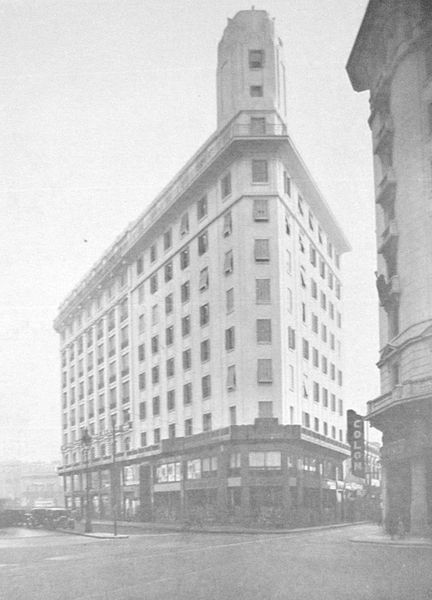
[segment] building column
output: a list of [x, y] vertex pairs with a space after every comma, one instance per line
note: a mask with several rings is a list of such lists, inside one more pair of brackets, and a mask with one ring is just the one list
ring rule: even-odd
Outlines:
[[426, 464], [424, 456], [416, 456], [411, 459], [411, 495], [410, 518], [410, 532], [414, 535], [425, 535], [428, 533], [427, 512], [427, 493], [426, 470]]

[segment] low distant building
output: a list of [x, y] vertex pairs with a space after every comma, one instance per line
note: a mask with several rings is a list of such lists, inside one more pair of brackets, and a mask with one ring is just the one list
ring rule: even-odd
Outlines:
[[2, 507], [23, 507], [27, 508], [49, 506], [62, 506], [64, 503], [64, 496], [62, 486], [58, 476], [58, 463], [53, 462], [51, 463], [40, 462], [34, 463], [27, 463], [16, 461], [10, 462], [0, 463], [0, 496]]

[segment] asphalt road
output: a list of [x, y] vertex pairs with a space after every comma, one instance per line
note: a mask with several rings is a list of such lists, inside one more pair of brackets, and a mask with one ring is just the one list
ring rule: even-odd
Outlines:
[[350, 538], [374, 532], [373, 526], [361, 526], [340, 529], [276, 535], [169, 533], [137, 534], [121, 540], [100, 540], [67, 534], [35, 532], [22, 538], [18, 531], [0, 532], [0, 600], [308, 600], [432, 600], [432, 548], [412, 548], [352, 543]]

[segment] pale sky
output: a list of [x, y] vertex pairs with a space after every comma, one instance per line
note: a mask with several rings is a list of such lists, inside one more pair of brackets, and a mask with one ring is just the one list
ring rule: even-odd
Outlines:
[[[60, 373], [57, 335], [51, 326], [59, 304], [128, 223], [136, 218], [216, 127], [215, 69], [217, 45], [227, 20], [239, 10], [252, 8], [249, 2], [241, 0], [0, 0], [0, 272], [2, 285], [0, 303], [0, 461], [13, 458], [28, 460], [60, 458]], [[368, 125], [368, 95], [354, 93], [344, 69], [368, 0], [263, 0], [254, 7], [267, 10], [276, 20], [276, 27], [284, 45], [287, 70], [288, 130], [354, 249], [343, 260], [345, 309], [345, 404], [365, 414], [367, 400], [379, 395], [377, 297], [374, 284], [375, 256], [375, 235], [371, 140]]]

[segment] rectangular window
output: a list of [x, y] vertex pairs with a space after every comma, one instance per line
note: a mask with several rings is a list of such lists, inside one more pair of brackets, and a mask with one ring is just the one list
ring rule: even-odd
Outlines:
[[340, 416], [343, 416], [344, 411], [343, 408], [343, 401], [342, 399], [338, 399], [338, 411]]
[[202, 395], [203, 399], [208, 399], [211, 395], [211, 380], [210, 375], [206, 375], [202, 377], [201, 382]]
[[302, 269], [300, 272], [300, 282], [303, 289], [306, 289], [306, 277]]
[[173, 277], [173, 264], [171, 261], [167, 263], [164, 268], [164, 276], [165, 282], [166, 282], [170, 281]]
[[296, 346], [296, 338], [295, 329], [291, 328], [293, 327], [288, 327], [288, 345], [290, 349], [294, 350]]
[[209, 322], [209, 305], [208, 303], [201, 306], [200, 307], [200, 326], [204, 326], [208, 324]]
[[172, 247], [172, 231], [170, 227], [164, 234], [163, 239], [164, 249], [165, 251]]
[[158, 353], [159, 349], [159, 339], [158, 335], [156, 335], [151, 338], [151, 344], [152, 354], [154, 354]]
[[167, 315], [172, 313], [173, 309], [173, 294], [171, 293], [165, 297], [165, 312]]
[[302, 197], [300, 196], [302, 195], [298, 195], [297, 204], [298, 210], [301, 215], [304, 216], [304, 202]]
[[160, 413], [160, 400], [159, 396], [155, 396], [152, 400], [152, 412], [153, 416], [158, 416]]
[[304, 253], [305, 253], [305, 246], [302, 235], [299, 235], [299, 247], [301, 252]]
[[320, 260], [320, 275], [322, 279], [325, 279], [326, 275], [326, 266], [325, 262], [321, 259]]
[[184, 303], [190, 300], [190, 281], [185, 281], [181, 286], [181, 301]]
[[158, 305], [154, 305], [152, 308], [152, 317], [151, 322], [152, 320], [152, 326], [158, 324], [159, 318], [159, 314]]
[[317, 334], [318, 332], [318, 319], [317, 315], [313, 314], [312, 315], [312, 331]]
[[210, 358], [210, 341], [211, 340], [207, 339], [201, 342], [200, 348], [200, 352], [201, 362], [207, 362]]
[[237, 424], [236, 413], [236, 406], [232, 406], [229, 408], [230, 420], [230, 424], [231, 426], [235, 426]]
[[316, 416], [314, 419], [314, 430], [317, 432], [319, 432], [319, 420]]
[[320, 398], [320, 388], [318, 383], [317, 382], [313, 382], [313, 400], [318, 403]]
[[157, 365], [153, 367], [152, 368], [152, 383], [155, 384], [159, 383], [159, 366]]
[[327, 342], [327, 329], [326, 325], [322, 324], [321, 327], [321, 337], [322, 341]]
[[138, 275], [142, 274], [143, 270], [143, 258], [141, 257], [139, 257], [136, 262], [136, 269], [137, 275]]
[[235, 346], [235, 327], [231, 327], [225, 330], [225, 349], [228, 351], [233, 350]]
[[182, 270], [183, 270], [188, 267], [190, 262], [189, 247], [185, 247], [180, 253], [180, 266]]
[[249, 68], [252, 69], [258, 69], [263, 68], [264, 64], [264, 54], [263, 50], [249, 50]]
[[159, 444], [160, 442], [160, 428], [155, 428], [153, 434], [153, 438], [154, 444]]
[[256, 334], [258, 343], [272, 343], [272, 336], [271, 319], [256, 319]]
[[229, 212], [228, 212], [224, 214], [223, 227], [223, 237], [228, 237], [232, 232], [232, 214], [230, 210]]
[[287, 288], [287, 308], [289, 313], [292, 314], [293, 310], [293, 299], [292, 290], [289, 288]]
[[208, 209], [207, 198], [208, 197], [204, 196], [202, 198], [197, 201], [197, 220], [199, 221], [205, 217], [206, 217], [208, 213]]
[[343, 382], [343, 376], [342, 371], [338, 370], [338, 385], [341, 386], [342, 386]]
[[328, 361], [326, 357], [322, 355], [321, 358], [321, 364], [322, 372], [325, 374], [329, 373], [328, 372]]
[[270, 401], [259, 401], [258, 404], [258, 417], [261, 418], [272, 418], [273, 416], [273, 403]]
[[262, 97], [263, 95], [263, 87], [261, 86], [253, 85], [255, 86], [250, 86], [250, 96], [253, 97]]
[[174, 439], [176, 436], [176, 427], [175, 423], [171, 423], [168, 427], [168, 433], [169, 439]]
[[273, 379], [272, 372], [272, 359], [258, 359], [257, 364], [257, 379], [258, 383], [272, 383]]
[[139, 407], [139, 416], [140, 420], [145, 420], [146, 418], [146, 402], [140, 402]]
[[253, 206], [253, 217], [254, 221], [269, 221], [269, 209], [268, 200], [265, 198], [255, 198]]
[[256, 262], [266, 262], [270, 261], [270, 243], [269, 239], [255, 239], [254, 248], [254, 254]]
[[288, 195], [289, 196], [291, 196], [291, 179], [287, 173], [288, 172], [284, 172], [283, 176], [284, 178], [284, 193]]
[[264, 135], [265, 135], [266, 131], [266, 119], [263, 117], [251, 117], [250, 124], [250, 133], [255, 136]]
[[317, 349], [315, 348], [314, 347], [312, 352], [313, 358], [313, 366], [315, 367], [319, 367], [319, 353]]
[[180, 236], [182, 237], [188, 234], [189, 232], [189, 216], [187, 212], [182, 215], [180, 223]]
[[175, 373], [175, 362], [173, 357], [170, 358], [166, 360], [166, 367], [167, 377], [173, 377]]
[[224, 262], [224, 272], [225, 274], [229, 274], [233, 272], [233, 252], [234, 251], [230, 250], [225, 253]]
[[336, 369], [334, 364], [332, 362], [330, 365], [330, 376], [333, 381], [335, 380], [336, 374]]
[[207, 413], [203, 415], [203, 430], [204, 432], [211, 431], [212, 427], [212, 417], [211, 413]]
[[336, 399], [335, 394], [331, 394], [331, 411], [334, 412], [336, 411]]
[[182, 359], [183, 369], [185, 370], [189, 370], [191, 367], [191, 350], [189, 349], [187, 349], [183, 351], [182, 355]]
[[269, 304], [271, 301], [271, 296], [270, 279], [256, 279], [256, 304]]
[[221, 195], [223, 199], [230, 195], [232, 190], [231, 181], [231, 173], [227, 173], [221, 180]]
[[190, 334], [190, 323], [191, 323], [190, 319], [190, 315], [187, 315], [182, 318], [182, 336], [186, 336]]
[[231, 288], [230, 289], [226, 291], [226, 312], [229, 313], [233, 311], [234, 309], [234, 290], [235, 289]]
[[174, 340], [174, 328], [172, 325], [166, 328], [166, 345], [169, 346], [173, 344]]
[[158, 288], [158, 282], [157, 273], [156, 273], [150, 277], [150, 291], [152, 294], [156, 292]]
[[327, 305], [327, 299], [325, 293], [324, 294], [321, 290], [320, 297], [321, 308], [326, 311]]
[[144, 390], [146, 386], [146, 374], [144, 373], [140, 373], [139, 376], [139, 388], [140, 390]]
[[175, 390], [169, 390], [167, 393], [167, 409], [168, 411], [172, 411], [175, 410]]
[[208, 233], [209, 232], [205, 231], [198, 238], [198, 255], [200, 256], [207, 252], [208, 248]]
[[183, 385], [183, 401], [184, 405], [187, 405], [191, 404], [192, 400], [192, 385], [190, 382]]
[[314, 246], [311, 245], [310, 248], [310, 263], [314, 266], [316, 266], [317, 262], [317, 252]]
[[200, 291], [203, 291], [209, 288], [209, 274], [208, 267], [206, 267], [200, 271], [199, 286]]
[[227, 369], [227, 387], [228, 391], [233, 391], [236, 387], [236, 372], [235, 365], [229, 365]]
[[[138, 331], [140, 334], [144, 333], [145, 327], [145, 318], [144, 314], [140, 314], [138, 320]], [[116, 339], [113, 337], [109, 339], [114, 341]]]
[[328, 408], [328, 391], [327, 389], [323, 387], [322, 390], [322, 402], [324, 407], [327, 408]]
[[303, 354], [303, 358], [307, 360], [309, 360], [309, 341], [303, 338], [302, 342]]
[[141, 362], [145, 360], [145, 348], [144, 344], [140, 344], [138, 347], [138, 360]]
[[191, 418], [190, 419], [186, 419], [184, 422], [184, 435], [187, 436], [191, 436], [193, 433], [193, 422]]
[[150, 248], [150, 262], [152, 263], [156, 261], [157, 257], [157, 248], [156, 244], [153, 244]]
[[141, 432], [140, 437], [140, 441], [142, 449], [143, 448], [147, 446], [147, 436], [146, 432]]
[[249, 464], [250, 468], [254, 469], [275, 470], [280, 470], [282, 462], [281, 457], [281, 452], [275, 451], [264, 452], [254, 451], [250, 451], [249, 454]]
[[263, 159], [252, 159], [252, 183], [268, 183], [268, 164], [267, 160]]
[[310, 417], [309, 413], [305, 412], [303, 412], [303, 423], [304, 427], [309, 428], [310, 428]]

